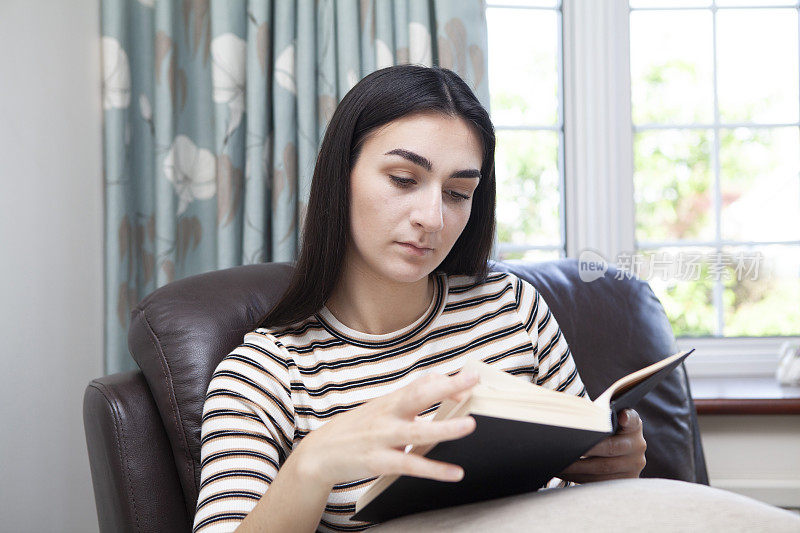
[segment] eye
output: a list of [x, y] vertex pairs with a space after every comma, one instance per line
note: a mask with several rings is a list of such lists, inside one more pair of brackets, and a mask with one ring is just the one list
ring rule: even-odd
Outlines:
[[456, 191], [448, 191], [448, 195], [454, 200], [459, 202], [462, 201], [466, 200], [470, 198], [470, 196], [455, 192]]
[[[390, 175], [389, 176], [394, 184], [398, 187], [402, 188], [406, 188], [410, 187], [417, 182], [412, 178], [407, 178]], [[453, 201], [456, 202], [461, 202], [469, 199], [471, 197], [465, 194], [459, 193], [451, 190], [444, 193]]]
[[389, 176], [392, 180], [398, 187], [405, 188], [411, 186], [415, 181], [410, 178], [404, 178], [396, 176], [391, 175]]

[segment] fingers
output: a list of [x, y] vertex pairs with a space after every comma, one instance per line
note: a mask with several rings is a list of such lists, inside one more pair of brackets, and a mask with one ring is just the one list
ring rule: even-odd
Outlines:
[[620, 426], [616, 434], [606, 438], [587, 451], [584, 456], [561, 472], [558, 477], [567, 481], [583, 483], [615, 479], [639, 477], [646, 464], [645, 452], [647, 447], [642, 430], [642, 420], [634, 410], [625, 410], [620, 414], [619, 421]]
[[636, 440], [633, 436], [617, 434], [612, 436], [608, 437], [601, 441], [584, 454], [585, 457], [613, 457], [632, 454], [636, 448]]
[[557, 477], [564, 478], [561, 474], [569, 476], [583, 475], [600, 476], [611, 476], [627, 472], [629, 460], [625, 457], [589, 457], [580, 459], [562, 471]]
[[630, 409], [626, 409], [621, 412], [619, 419], [620, 426], [617, 433], [601, 441], [583, 455], [586, 456], [594, 456], [611, 457], [643, 452], [646, 446], [642, 433], [643, 428], [641, 419], [636, 411]]
[[647, 447], [643, 434], [643, 425], [638, 413], [632, 410], [624, 410], [620, 416], [620, 426], [616, 434], [606, 438], [601, 441], [583, 455], [586, 457], [611, 457], [631, 455], [643, 457]]
[[463, 390], [454, 394], [449, 397], [450, 398], [457, 402], [457, 403], [468, 397], [470, 393], [470, 390]]
[[641, 431], [642, 427], [642, 422], [640, 417], [636, 411], [632, 409], [625, 409], [620, 414], [619, 418], [618, 418], [620, 426], [616, 434], [629, 433], [635, 433]]
[[433, 444], [443, 441], [458, 439], [474, 431], [477, 423], [472, 416], [464, 416], [442, 421], [422, 420], [397, 424], [385, 434], [385, 443], [393, 447], [402, 447], [408, 444], [419, 445]]
[[592, 457], [580, 459], [557, 475], [561, 479], [578, 483], [586, 483], [616, 479], [631, 478], [638, 478], [645, 465], [644, 456], [621, 456], [619, 457]]
[[395, 411], [402, 416], [411, 417], [443, 399], [471, 388], [478, 382], [479, 378], [476, 374], [460, 372], [452, 377], [435, 373], [431, 373], [417, 380], [400, 390], [396, 398]]
[[377, 451], [368, 459], [373, 475], [388, 474], [400, 474], [443, 481], [458, 481], [462, 479], [464, 474], [463, 470], [460, 466], [425, 458], [417, 454], [388, 451]]
[[584, 456], [564, 470], [558, 477], [570, 481], [581, 483], [614, 479], [639, 477], [646, 464], [645, 452], [647, 447], [641, 431], [631, 434], [619, 434], [606, 438], [591, 449]]

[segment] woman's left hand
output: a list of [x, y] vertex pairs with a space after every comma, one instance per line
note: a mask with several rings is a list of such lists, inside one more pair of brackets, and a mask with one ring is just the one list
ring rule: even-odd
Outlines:
[[615, 434], [605, 439], [586, 452], [584, 456], [561, 472], [558, 477], [564, 480], [579, 483], [585, 483], [615, 479], [628, 478], [637, 478], [646, 464], [645, 456], [646, 442], [643, 436], [643, 427], [641, 419], [637, 412], [631, 409], [625, 409], [619, 415], [619, 429]]

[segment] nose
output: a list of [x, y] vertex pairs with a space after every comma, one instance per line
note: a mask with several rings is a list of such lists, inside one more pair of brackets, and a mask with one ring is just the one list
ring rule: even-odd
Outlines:
[[427, 190], [421, 190], [419, 195], [415, 202], [411, 216], [412, 225], [420, 228], [427, 232], [435, 232], [443, 230], [442, 194], [440, 190], [436, 188], [430, 188]]

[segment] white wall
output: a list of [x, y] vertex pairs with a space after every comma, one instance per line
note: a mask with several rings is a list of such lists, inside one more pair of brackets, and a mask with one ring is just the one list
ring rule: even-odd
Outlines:
[[85, 532], [98, 530], [82, 418], [82, 395], [89, 380], [102, 375], [103, 211], [99, 32], [99, 0], [63, 1], [0, 0], [0, 329], [2, 364], [0, 407], [0, 531], [29, 532]]
[[778, 506], [800, 510], [800, 415], [705, 415], [698, 418], [711, 486], [736, 492]]

